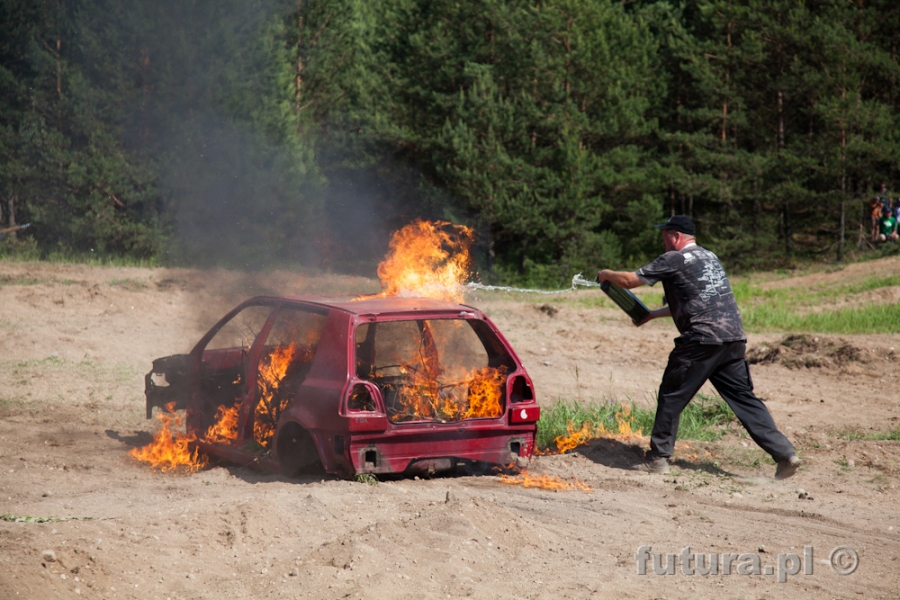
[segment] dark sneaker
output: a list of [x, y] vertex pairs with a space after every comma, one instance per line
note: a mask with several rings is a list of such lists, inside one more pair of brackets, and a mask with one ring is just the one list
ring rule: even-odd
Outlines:
[[801, 465], [801, 460], [795, 455], [794, 455], [777, 462], [777, 466], [775, 475], [775, 479], [780, 480], [786, 479], [794, 475]]
[[651, 458], [647, 457], [640, 463], [634, 466], [633, 470], [655, 474], [668, 474], [670, 469], [668, 459], [665, 457]]

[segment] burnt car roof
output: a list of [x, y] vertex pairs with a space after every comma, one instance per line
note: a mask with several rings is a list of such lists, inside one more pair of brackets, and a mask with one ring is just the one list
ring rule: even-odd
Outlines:
[[414, 297], [374, 297], [328, 296], [260, 296], [252, 299], [248, 302], [263, 300], [296, 302], [319, 305], [323, 307], [334, 308], [360, 316], [425, 312], [463, 312], [481, 315], [481, 311], [471, 306], [447, 301], [428, 298]]

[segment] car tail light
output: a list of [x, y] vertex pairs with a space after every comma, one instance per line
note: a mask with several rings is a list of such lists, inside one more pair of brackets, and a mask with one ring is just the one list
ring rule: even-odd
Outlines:
[[509, 423], [524, 423], [537, 422], [540, 418], [540, 406], [529, 406], [525, 407], [519, 406], [514, 406], [510, 408], [509, 419]]

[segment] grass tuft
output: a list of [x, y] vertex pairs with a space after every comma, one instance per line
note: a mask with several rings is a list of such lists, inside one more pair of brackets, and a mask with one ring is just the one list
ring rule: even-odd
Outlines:
[[900, 427], [892, 430], [871, 432], [864, 432], [857, 430], [847, 430], [841, 433], [840, 437], [844, 439], [851, 440], [887, 441], [900, 441]]
[[[556, 449], [555, 439], [569, 435], [572, 430], [583, 429], [586, 423], [591, 432], [603, 431], [611, 434], [640, 433], [645, 436], [650, 434], [655, 416], [655, 411], [639, 407], [634, 403], [626, 404], [610, 400], [603, 402], [584, 403], [576, 400], [561, 400], [551, 407], [542, 409], [541, 418], [538, 424], [537, 445], [540, 450]], [[678, 438], [683, 440], [714, 441], [722, 437], [736, 419], [727, 404], [720, 398], [698, 394], [682, 412]]]

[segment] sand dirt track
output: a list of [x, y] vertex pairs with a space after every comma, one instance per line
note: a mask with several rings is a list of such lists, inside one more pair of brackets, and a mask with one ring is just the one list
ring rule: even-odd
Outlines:
[[[835, 435], [848, 427], [882, 431], [899, 426], [897, 336], [821, 337], [822, 348], [846, 344], [852, 351], [808, 361], [796, 352], [816, 353], [815, 348], [788, 349], [793, 362], [774, 356], [752, 368], [756, 388], [806, 463], [791, 481], [773, 481], [774, 466], [739, 429], [716, 443], [682, 446], [671, 476], [648, 476], [627, 470], [639, 455], [639, 445], [600, 439], [569, 454], [535, 459], [530, 471], [587, 481], [592, 492], [553, 492], [504, 484], [492, 476], [389, 481], [373, 485], [320, 477], [294, 481], [225, 465], [189, 475], [159, 474], [127, 458], [128, 449], [148, 442], [157, 422], [144, 420], [143, 377], [154, 358], [187, 351], [218, 317], [240, 300], [257, 293], [334, 293], [375, 291], [376, 282], [359, 278], [315, 278], [283, 272], [251, 277], [231, 273], [0, 263], [0, 514], [70, 519], [42, 523], [0, 522], [0, 599], [33, 599], [410, 598], [900, 598], [900, 442], [848, 441]], [[478, 293], [467, 301], [485, 310], [507, 336], [533, 376], [542, 405], [563, 398], [632, 400], [651, 405], [675, 329], [659, 320], [637, 330], [613, 308], [582, 308], [576, 297], [599, 292], [583, 289], [546, 311], [544, 297]], [[778, 555], [814, 548], [813, 573], [778, 582], [775, 575], [685, 575], [677, 565], [675, 575], [637, 574], [635, 555], [639, 546], [652, 546], [652, 553], [754, 553], [764, 568], [778, 566]], [[836, 575], [826, 562], [836, 546], [850, 546], [859, 553], [859, 570], [847, 576]], [[837, 276], [847, 278], [873, 268], [896, 274], [899, 262], [850, 266]], [[783, 335], [751, 335], [751, 349], [779, 348]]]

